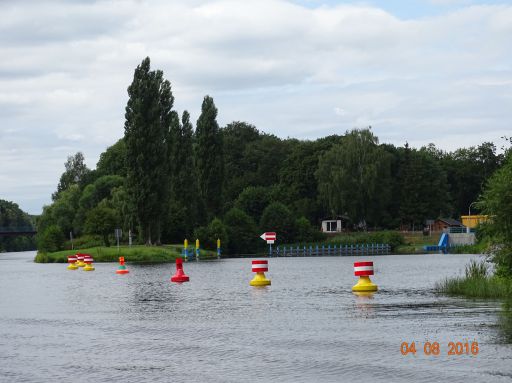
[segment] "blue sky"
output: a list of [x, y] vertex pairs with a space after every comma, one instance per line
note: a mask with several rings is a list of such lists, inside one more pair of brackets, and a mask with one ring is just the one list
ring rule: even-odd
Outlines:
[[218, 120], [221, 127], [234, 120], [250, 122], [262, 131], [282, 137], [312, 139], [370, 125], [381, 142], [418, 147], [432, 143], [446, 151], [490, 141], [502, 146], [501, 136], [511, 136], [512, 104], [512, 3], [508, 1], [439, 0], [340, 2], [308, 0], [190, 0], [57, 1], [0, 1], [0, 186], [0, 198], [17, 202], [23, 210], [36, 214], [48, 203], [62, 173], [67, 156], [82, 150], [89, 167], [94, 168], [101, 152], [123, 136], [124, 110], [127, 99], [126, 89], [132, 79], [134, 68], [148, 55], [154, 68], [162, 70], [171, 82], [177, 111], [188, 110], [196, 122], [204, 94], [212, 95], [219, 110]]

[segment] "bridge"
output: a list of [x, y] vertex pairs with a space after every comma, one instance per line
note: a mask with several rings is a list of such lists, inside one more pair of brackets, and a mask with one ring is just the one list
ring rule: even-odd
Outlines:
[[0, 237], [9, 236], [25, 236], [29, 235], [32, 236], [36, 234], [37, 234], [37, 232], [35, 228], [30, 226], [27, 226], [23, 227], [0, 227]]

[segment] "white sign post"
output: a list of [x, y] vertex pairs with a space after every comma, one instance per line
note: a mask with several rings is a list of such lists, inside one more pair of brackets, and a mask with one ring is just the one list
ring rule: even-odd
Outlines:
[[269, 257], [273, 256], [272, 255], [272, 244], [274, 244], [276, 240], [277, 236], [275, 232], [265, 232], [259, 237], [261, 238], [267, 242], [268, 245], [269, 243]]

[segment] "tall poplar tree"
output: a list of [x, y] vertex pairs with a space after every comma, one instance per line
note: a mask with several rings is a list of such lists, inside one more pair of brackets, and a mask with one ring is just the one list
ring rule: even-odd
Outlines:
[[188, 112], [184, 111], [182, 117], [181, 124], [177, 114], [171, 126], [171, 134], [174, 138], [170, 155], [171, 169], [171, 198], [165, 232], [166, 238], [172, 242], [180, 242], [185, 238], [189, 238], [193, 233], [197, 220], [197, 200], [198, 196], [197, 177], [194, 165], [193, 138], [193, 128], [190, 122], [190, 116]]
[[188, 111], [184, 111], [182, 117], [182, 122], [179, 139], [180, 166], [178, 186], [180, 191], [179, 200], [186, 209], [186, 215], [185, 226], [187, 235], [191, 235], [193, 231], [194, 227], [197, 223], [197, 197], [198, 193], [197, 174], [194, 166], [193, 151], [193, 128]]
[[212, 218], [221, 213], [222, 201], [222, 187], [224, 174], [222, 137], [220, 133], [218, 124], [216, 120], [217, 114], [217, 109], [211, 96], [205, 96], [202, 105], [202, 112], [197, 122], [196, 133], [196, 160], [198, 176], [199, 192], [201, 202], [206, 210], [206, 215], [202, 214], [202, 219], [208, 221]]
[[159, 243], [160, 237], [162, 215], [167, 206], [168, 184], [168, 161], [167, 152], [170, 122], [172, 118], [172, 108], [174, 100], [169, 81], [163, 79], [163, 72], [159, 70], [151, 72], [149, 56], [135, 70], [132, 84], [128, 88], [129, 99], [126, 107], [125, 136], [127, 160], [127, 182], [128, 190], [133, 201], [140, 227], [141, 234], [146, 244], [152, 244], [154, 240]]

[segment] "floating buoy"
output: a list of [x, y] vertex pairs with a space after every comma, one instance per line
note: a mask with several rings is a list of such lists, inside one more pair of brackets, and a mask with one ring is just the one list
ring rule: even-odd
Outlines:
[[116, 269], [116, 274], [125, 274], [129, 273], [129, 271], [126, 267], [125, 265], [125, 261], [124, 257], [119, 257], [119, 261], [120, 265], [118, 269], [117, 271]]
[[369, 277], [370, 275], [374, 275], [373, 262], [354, 262], [354, 275], [359, 276], [359, 280], [356, 285], [352, 286], [352, 291], [357, 292], [374, 292], [378, 290], [378, 286], [372, 283]]
[[66, 258], [68, 258], [68, 262], [69, 264], [67, 267], [67, 269], [71, 270], [75, 270], [79, 268], [78, 267], [76, 263], [77, 262], [77, 258], [76, 255], [70, 255]]
[[183, 261], [181, 258], [177, 258], [176, 261], [176, 273], [175, 275], [171, 277], [171, 282], [176, 282], [180, 283], [189, 281], [189, 277], [184, 273], [183, 266]]
[[84, 263], [85, 265], [83, 269], [85, 271], [94, 271], [95, 269], [92, 263], [93, 262], [93, 258], [90, 255], [86, 254], [84, 256]]
[[85, 267], [84, 258], [85, 254], [78, 253], [76, 254], [77, 260], [77, 266], [80, 267]]
[[268, 261], [266, 260], [253, 260], [252, 263], [252, 271], [256, 273], [254, 277], [250, 282], [251, 287], [252, 286], [262, 286], [271, 285], [271, 280], [267, 279], [264, 273], [269, 271], [268, 270]]

